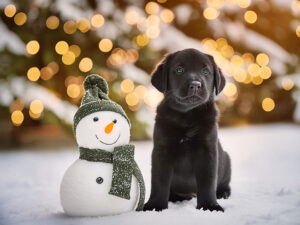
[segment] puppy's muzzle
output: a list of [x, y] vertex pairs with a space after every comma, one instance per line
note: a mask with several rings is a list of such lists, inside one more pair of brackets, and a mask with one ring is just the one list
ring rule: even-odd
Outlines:
[[189, 87], [188, 94], [191, 95], [195, 95], [200, 89], [202, 85], [200, 81], [193, 81], [189, 83]]

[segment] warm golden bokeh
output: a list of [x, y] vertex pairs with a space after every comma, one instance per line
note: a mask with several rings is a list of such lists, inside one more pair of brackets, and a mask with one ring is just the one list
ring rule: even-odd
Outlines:
[[92, 17], [91, 22], [92, 26], [96, 28], [99, 28], [104, 25], [105, 19], [104, 21], [104, 17], [100, 14], [96, 14]]
[[40, 70], [36, 67], [31, 67], [27, 72], [27, 76], [30, 81], [34, 81], [34, 82], [38, 80], [40, 76]]
[[170, 23], [174, 20], [175, 16], [173, 12], [169, 9], [163, 9], [160, 14], [160, 16], [163, 22], [168, 23]]
[[207, 8], [203, 11], [203, 15], [206, 19], [210, 20], [214, 20], [215, 19], [219, 16], [219, 13], [215, 8], [209, 7]]
[[226, 82], [226, 84], [223, 91], [224, 95], [228, 97], [234, 97], [232, 96], [236, 95], [237, 91], [237, 88], [235, 84], [233, 83], [228, 82], [227, 84]]
[[79, 30], [83, 33], [86, 33], [91, 27], [90, 21], [84, 18], [82, 19], [81, 19], [77, 22], [77, 26], [78, 30]]
[[264, 111], [268, 112], [272, 111], [275, 107], [275, 103], [273, 99], [271, 98], [265, 98], [262, 102], [262, 107]]
[[122, 92], [127, 93], [128, 93], [132, 92], [134, 88], [134, 84], [133, 81], [126, 79], [121, 82], [121, 86], [120, 87]]
[[55, 16], [51, 16], [47, 18], [46, 23], [46, 27], [49, 29], [54, 30], [58, 28], [59, 24], [59, 18]]
[[137, 95], [133, 92], [134, 93], [131, 93], [127, 94], [125, 98], [126, 102], [129, 106], [134, 106], [138, 104], [139, 103], [139, 99]]
[[74, 98], [78, 98], [80, 94], [80, 86], [77, 84], [73, 84], [75, 83], [68, 85], [67, 89], [67, 93], [69, 97]]
[[111, 40], [109, 39], [103, 39], [99, 42], [99, 46], [98, 46], [100, 50], [100, 51], [104, 52], [108, 52], [111, 51], [111, 50], [113, 46], [113, 44]]
[[82, 58], [79, 64], [79, 69], [83, 72], [87, 72], [91, 70], [93, 66], [93, 62], [89, 57], [86, 57]]
[[24, 114], [21, 112], [23, 111], [18, 110], [14, 111], [11, 115], [11, 120], [15, 126], [19, 126], [23, 123], [24, 119]]
[[67, 42], [63, 41], [58, 41], [60, 42], [57, 42], [55, 46], [55, 50], [58, 54], [62, 55], [68, 52], [69, 48], [69, 46]]
[[282, 88], [287, 91], [291, 90], [294, 86], [294, 81], [292, 79], [288, 78], [283, 78], [281, 82]]
[[147, 45], [149, 42], [149, 37], [148, 39], [147, 35], [143, 34], [139, 34], [136, 38], [136, 43], [140, 46], [142, 47]]
[[16, 12], [16, 8], [15, 5], [11, 4], [10, 4], [6, 6], [4, 10], [4, 14], [8, 17], [12, 17], [14, 16]]
[[81, 54], [81, 50], [79, 46], [77, 45], [71, 45], [68, 50], [74, 53], [74, 54], [76, 58]]
[[244, 17], [244, 18], [247, 23], [254, 24], [257, 20], [257, 16], [256, 12], [252, 11], [253, 10], [249, 10], [245, 12]]
[[31, 102], [30, 105], [30, 111], [35, 114], [39, 114], [43, 112], [44, 108], [44, 107], [43, 103], [39, 100], [35, 100]]
[[258, 64], [261, 66], [266, 66], [269, 62], [269, 58], [267, 54], [263, 53], [259, 53], [256, 58], [257, 65]]
[[33, 55], [37, 54], [40, 48], [39, 42], [35, 40], [31, 40], [33, 41], [29, 41], [26, 46], [26, 50], [28, 54]]
[[21, 26], [25, 24], [27, 20], [27, 15], [25, 13], [21, 12], [17, 13], [14, 17], [14, 21], [16, 25]]
[[145, 7], [145, 11], [149, 14], [157, 14], [159, 11], [159, 5], [155, 2], [151, 1], [147, 3]]
[[77, 26], [75, 22], [70, 20], [66, 22], [65, 21], [63, 28], [65, 33], [68, 34], [72, 34], [76, 32], [77, 28]]
[[128, 10], [125, 14], [125, 19], [128, 24], [133, 25], [138, 23], [140, 18], [138, 13], [134, 10]]
[[75, 61], [75, 54], [71, 51], [67, 51], [66, 53], [62, 55], [62, 62], [66, 65], [70, 65], [74, 63]]

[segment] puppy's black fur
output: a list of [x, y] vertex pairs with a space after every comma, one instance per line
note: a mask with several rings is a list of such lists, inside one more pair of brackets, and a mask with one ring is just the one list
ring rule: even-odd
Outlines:
[[217, 203], [217, 198], [228, 198], [230, 194], [230, 188], [229, 184], [231, 175], [230, 159], [227, 153], [223, 150], [218, 138], [217, 127], [218, 112], [214, 102], [214, 96], [221, 92], [225, 84], [225, 79], [222, 73], [215, 63], [212, 57], [193, 49], [188, 49], [167, 55], [154, 71], [152, 75], [152, 84], [160, 91], [164, 93], [165, 98], [158, 107], [154, 132], [154, 147], [152, 155], [152, 172], [151, 193], [149, 201], [144, 205], [144, 210], [162, 210], [168, 208], [168, 201], [177, 201], [188, 200], [197, 195], [197, 209], [224, 211], [222, 207]]

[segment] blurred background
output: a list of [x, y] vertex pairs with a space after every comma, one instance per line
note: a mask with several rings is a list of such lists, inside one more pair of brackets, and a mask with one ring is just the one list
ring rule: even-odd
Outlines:
[[300, 0], [162, 0], [150, 1], [120, 0], [116, 1], [104, 0], [14, 0], [1, 0], [0, 43], [0, 148], [42, 148], [71, 146], [75, 145], [72, 132], [73, 117], [84, 93], [82, 83], [88, 74], [98, 74], [107, 80], [110, 90], [109, 97], [121, 105], [129, 116], [132, 124], [132, 140], [144, 140], [151, 139], [156, 107], [164, 96], [150, 85], [150, 74], [154, 67], [165, 54], [186, 48], [194, 48], [212, 55], [226, 76], [227, 82], [222, 94], [218, 96], [217, 103], [221, 112], [220, 126], [238, 126], [250, 124], [278, 122], [300, 123], [300, 68], [299, 64], [300, 50]]

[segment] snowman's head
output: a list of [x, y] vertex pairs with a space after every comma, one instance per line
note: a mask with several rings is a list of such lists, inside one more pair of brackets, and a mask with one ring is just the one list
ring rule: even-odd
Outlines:
[[101, 149], [109, 151], [113, 151], [114, 147], [126, 144], [128, 144], [130, 139], [130, 126], [127, 120], [120, 114], [115, 112], [109, 111], [101, 111], [92, 113], [82, 118], [77, 125], [75, 134], [78, 145], [82, 147], [93, 149]]

